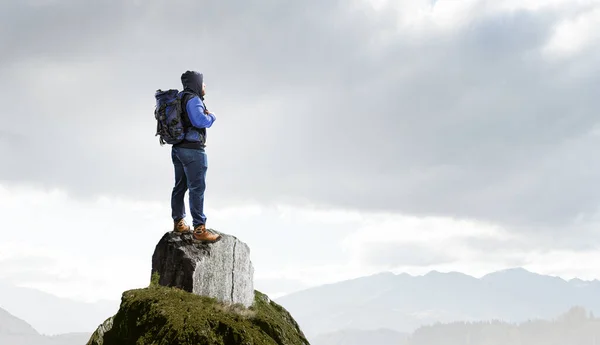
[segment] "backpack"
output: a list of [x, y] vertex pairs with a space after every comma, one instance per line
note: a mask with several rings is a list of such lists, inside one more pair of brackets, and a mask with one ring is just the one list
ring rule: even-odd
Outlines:
[[164, 91], [159, 89], [155, 93], [156, 104], [154, 113], [157, 124], [157, 128], [155, 136], [159, 136], [159, 142], [161, 146], [165, 144], [176, 144], [180, 142], [184, 139], [186, 133], [185, 128], [189, 126], [189, 121], [185, 113], [185, 105], [184, 100], [186, 92], [181, 93], [176, 89], [171, 89]]

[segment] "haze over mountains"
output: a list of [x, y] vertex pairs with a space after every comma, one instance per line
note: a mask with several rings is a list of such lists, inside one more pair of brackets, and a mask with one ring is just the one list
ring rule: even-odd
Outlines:
[[119, 301], [104, 301], [96, 303], [87, 303], [61, 298], [38, 290], [16, 286], [0, 280], [0, 307], [19, 319], [25, 320], [29, 324], [38, 332], [47, 335], [55, 335], [76, 332], [91, 332], [103, 321], [118, 309]]
[[541, 275], [521, 269], [512, 269], [489, 274], [479, 279], [460, 273], [441, 273], [434, 271], [422, 276], [403, 274], [384, 273], [309, 289], [282, 297], [276, 300], [291, 312], [309, 337], [344, 330], [373, 330], [382, 328], [410, 334], [420, 326], [439, 322], [497, 320], [512, 322], [521, 322], [533, 319], [552, 319], [564, 313], [574, 306], [581, 306], [596, 313], [600, 310], [600, 283], [596, 280], [588, 282], [577, 279], [567, 281], [560, 278]]
[[374, 330], [346, 330], [333, 332], [320, 335], [311, 339], [311, 345], [393, 345], [403, 345], [406, 341], [409, 335], [386, 329], [376, 329]]
[[340, 331], [318, 336], [312, 340], [311, 345], [466, 345], [594, 345], [600, 343], [600, 319], [581, 307], [575, 307], [554, 318], [546, 320], [532, 320], [521, 323], [511, 323], [494, 320], [470, 322], [438, 323], [418, 328], [415, 332], [407, 335], [386, 329], [367, 331]]
[[5, 345], [84, 345], [91, 335], [87, 333], [73, 333], [54, 336], [46, 336], [39, 333], [29, 324], [6, 311], [0, 308], [0, 344]]

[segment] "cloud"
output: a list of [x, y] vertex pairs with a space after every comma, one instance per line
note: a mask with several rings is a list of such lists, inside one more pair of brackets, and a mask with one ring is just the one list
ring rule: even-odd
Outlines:
[[428, 266], [455, 261], [452, 257], [443, 254], [432, 248], [422, 245], [414, 245], [390, 243], [374, 243], [369, 249], [363, 257], [365, 259], [365, 263], [386, 268], [390, 269], [394, 269], [399, 266], [403, 265], [410, 266]]
[[[562, 238], [586, 231], [572, 223], [596, 217], [600, 189], [596, 188], [600, 165], [593, 157], [599, 142], [596, 111], [600, 104], [595, 92], [598, 86], [596, 35], [572, 41], [582, 31], [596, 27], [597, 1], [553, 1], [543, 6], [538, 2], [450, 1], [355, 2], [313, 1], [285, 4], [258, 2], [115, 1], [86, 5], [73, 0], [1, 4], [5, 16], [0, 41], [7, 49], [0, 68], [0, 101], [5, 105], [0, 121], [11, 124], [10, 132], [27, 140], [17, 146], [0, 139], [0, 161], [11, 162], [0, 169], [0, 180], [49, 188], [58, 187], [84, 198], [106, 195], [155, 201], [168, 200], [173, 181], [168, 148], [160, 148], [154, 134], [153, 93], [156, 88], [179, 87], [179, 76], [187, 68], [204, 71], [208, 87], [207, 104], [218, 116], [208, 138], [209, 165], [207, 198], [214, 206], [293, 204], [367, 212], [385, 212], [473, 219], [506, 225], [508, 230], [551, 233]], [[547, 52], [569, 51], [567, 58], [555, 59]]]
[[[540, 248], [533, 245], [531, 239], [526, 242], [527, 247], [513, 252], [497, 245], [505, 243], [520, 243], [521, 239], [500, 227], [489, 224], [468, 220], [459, 220], [441, 217], [427, 218], [393, 215], [380, 215], [375, 217], [371, 217], [369, 221], [361, 223], [361, 227], [347, 236], [344, 241], [344, 245], [352, 255], [352, 263], [358, 266], [369, 267], [374, 270], [419, 269], [425, 269], [467, 260], [482, 260], [482, 256], [487, 256], [486, 261], [495, 262], [502, 262], [508, 260], [511, 254], [523, 255], [523, 249]], [[489, 244], [489, 248], [485, 248], [482, 244]]]
[[[504, 227], [475, 220], [440, 217], [422, 217], [387, 214], [372, 214], [360, 223], [359, 227], [344, 239], [343, 246], [350, 255], [349, 264], [360, 272], [374, 272], [387, 271], [423, 274], [433, 270], [467, 272], [472, 275], [480, 275], [505, 268], [526, 267], [539, 271], [562, 275], [573, 276], [562, 261], [551, 261], [559, 257], [567, 258], [568, 263], [579, 257], [586, 257], [598, 251], [598, 235], [588, 234], [582, 237], [564, 237], [552, 236], [550, 231], [534, 234], [513, 232]], [[583, 268], [579, 273], [591, 279], [595, 273]]]
[[[481, 275], [504, 268], [525, 267], [537, 272], [592, 279], [600, 274], [594, 264], [598, 251], [593, 236], [574, 237], [572, 242], [563, 242], [551, 236], [513, 233], [498, 225], [478, 221], [435, 217], [402, 216], [396, 214], [363, 212], [359, 214], [343, 209], [334, 210], [329, 214], [321, 209], [248, 205], [246, 207], [206, 208], [211, 227], [234, 235], [249, 245], [254, 266], [256, 287], [276, 297], [300, 289], [387, 271], [424, 274], [432, 270], [461, 272], [472, 275]], [[102, 197], [83, 202], [62, 190], [0, 185], [0, 227], [3, 240], [0, 244], [0, 279], [15, 285], [32, 287], [60, 296], [86, 301], [105, 299], [117, 301], [123, 291], [148, 285], [152, 250], [162, 235], [172, 226], [168, 204], [111, 197]], [[583, 260], [591, 264], [572, 265], [578, 260]]]
[[600, 26], [600, 7], [593, 7], [591, 10], [580, 13], [573, 17], [562, 20], [559, 24], [555, 26], [553, 35], [544, 49], [547, 54], [553, 57], [570, 57], [588, 48], [596, 42], [600, 37], [597, 33]]

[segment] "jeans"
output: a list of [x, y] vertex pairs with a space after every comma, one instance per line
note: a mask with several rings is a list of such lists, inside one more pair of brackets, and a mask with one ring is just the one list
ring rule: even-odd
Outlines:
[[185, 193], [189, 188], [189, 206], [193, 221], [194, 228], [202, 224], [206, 224], [206, 217], [204, 213], [204, 194], [206, 187], [205, 183], [207, 168], [207, 157], [204, 150], [178, 147], [172, 147], [172, 152], [171, 154], [175, 172], [175, 185], [172, 191], [171, 201], [172, 215], [173, 220], [176, 221], [186, 217], [184, 199]]

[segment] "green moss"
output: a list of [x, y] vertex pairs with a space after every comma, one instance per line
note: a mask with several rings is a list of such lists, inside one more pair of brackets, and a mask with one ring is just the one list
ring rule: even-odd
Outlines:
[[150, 287], [154, 287], [159, 286], [160, 276], [160, 275], [156, 270], [154, 273], [153, 271], [151, 278]]
[[240, 305], [225, 305], [211, 298], [200, 296], [178, 289], [151, 284], [149, 288], [126, 291], [123, 295], [120, 308], [112, 320], [112, 327], [105, 332], [95, 332], [87, 345], [195, 345], [199, 344], [214, 345], [294, 345], [309, 344], [298, 325], [287, 311], [260, 292], [255, 291], [255, 302], [252, 307], [246, 308]]

